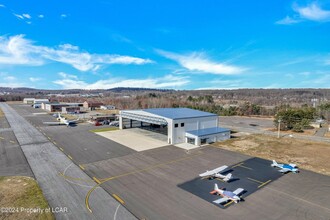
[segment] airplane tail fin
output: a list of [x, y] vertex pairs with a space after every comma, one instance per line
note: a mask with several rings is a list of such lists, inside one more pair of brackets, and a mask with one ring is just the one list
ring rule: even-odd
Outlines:
[[215, 182], [214, 190], [219, 190], [218, 186]]
[[227, 174], [223, 180], [227, 182], [228, 181], [232, 178], [232, 174], [230, 173], [228, 174]]
[[272, 165], [273, 166], [277, 166], [278, 164], [274, 159]]

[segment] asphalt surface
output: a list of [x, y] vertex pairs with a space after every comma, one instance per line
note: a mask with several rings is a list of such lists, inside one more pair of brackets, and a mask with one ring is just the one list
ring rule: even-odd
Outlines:
[[[232, 173], [233, 175], [232, 179], [228, 182], [225, 182], [220, 179], [208, 179], [196, 178], [192, 180], [185, 183], [179, 185], [179, 187], [221, 208], [227, 208], [230, 206], [236, 204], [229, 200], [227, 203], [219, 204], [213, 203], [213, 201], [220, 198], [218, 195], [213, 195], [209, 193], [214, 190], [214, 185], [217, 184], [219, 188], [223, 188], [226, 190], [233, 191], [239, 188], [243, 188], [244, 190], [240, 197], [244, 199], [250, 195], [268, 184], [273, 181], [279, 178], [283, 175], [276, 169], [269, 165], [273, 162], [259, 158], [252, 158], [245, 161], [240, 162], [226, 169], [223, 174]], [[218, 167], [223, 166], [220, 163]]]
[[[240, 132], [246, 133], [257, 134], [264, 134], [273, 136], [277, 136], [279, 134], [276, 132], [271, 131], [267, 130], [270, 128], [274, 128], [273, 122], [274, 121], [269, 119], [241, 117], [239, 116], [223, 116], [219, 117], [219, 126]], [[322, 137], [322, 135], [318, 136], [301, 135], [297, 134], [299, 133], [290, 135], [286, 134], [280, 133], [280, 137], [283, 138], [294, 138], [314, 141], [329, 142], [330, 142], [330, 138]]]
[[[45, 197], [52, 208], [60, 207], [69, 209], [66, 213], [55, 213], [56, 219], [108, 219], [112, 218], [125, 219], [136, 219], [132, 214], [122, 207], [123, 206], [101, 188], [96, 188], [95, 193], [89, 199], [95, 204], [94, 211], [90, 212], [86, 207], [85, 202], [85, 197], [89, 190], [97, 184], [83, 172], [80, 167], [73, 163], [72, 159], [61, 151], [39, 131], [31, 125], [13, 109], [5, 103], [1, 103], [0, 106], [5, 114], [8, 121], [25, 155], [42, 190]], [[26, 108], [26, 106], [13, 106], [16, 108]]]
[[[123, 156], [135, 152], [135, 151], [120, 144], [102, 137], [92, 132], [88, 130], [99, 128], [89, 124], [83, 124], [85, 125], [78, 124], [75, 126], [69, 126], [61, 125], [51, 126], [43, 124], [43, 122], [47, 122], [56, 121], [54, 117], [48, 114], [32, 114], [35, 113], [40, 113], [45, 112], [38, 109], [34, 109], [25, 105], [12, 105], [18, 113], [22, 115], [33, 125], [39, 129], [48, 138], [55, 141], [56, 145], [65, 149], [65, 153], [72, 156], [77, 164], [83, 165], [84, 164], [93, 162]], [[70, 146], [65, 148], [64, 146]]]
[[21, 148], [16, 139], [16, 138], [5, 117], [0, 117], [0, 176], [28, 176], [33, 177], [33, 174], [29, 165]]
[[[92, 126], [79, 124], [74, 128], [58, 127], [46, 127], [40, 123], [40, 119], [31, 113], [35, 110], [26, 107], [21, 113], [54, 142], [66, 152], [70, 152], [74, 163], [76, 159], [81, 161], [88, 176], [102, 182], [100, 186], [110, 194], [117, 197], [127, 209], [140, 219], [248, 219], [314, 219], [330, 220], [330, 214], [329, 202], [330, 177], [303, 170], [298, 174], [286, 174], [277, 179], [273, 175], [281, 175], [275, 170], [270, 168], [268, 160], [266, 164], [248, 156], [214, 147], [209, 146], [188, 151], [172, 146], [168, 146], [140, 152], [128, 151], [124, 148], [125, 153], [121, 153], [122, 149], [112, 148], [113, 142], [105, 138], [108, 147], [99, 147], [98, 142], [102, 143], [100, 137], [87, 134]], [[244, 202], [232, 205], [228, 208], [222, 209], [189, 191], [178, 187], [197, 178], [198, 174], [222, 165], [234, 166], [238, 164], [248, 167], [252, 166], [259, 171], [257, 173], [239, 166], [234, 167], [233, 174], [239, 176], [240, 180], [229, 183], [227, 187], [240, 182], [249, 190], [243, 196]], [[93, 213], [98, 212], [99, 206], [108, 203], [97, 198], [98, 189], [92, 192], [87, 200]], [[77, 167], [69, 164], [65, 169], [65, 175], [76, 177], [73, 167]], [[251, 188], [259, 187], [261, 183], [250, 180], [242, 180], [247, 177], [262, 182], [272, 180], [252, 193]], [[78, 146], [72, 143], [85, 136], [89, 138], [89, 142], [81, 141]], [[109, 149], [113, 149], [113, 156], [117, 151], [117, 156], [105, 157]], [[75, 148], [88, 149], [85, 154]], [[97, 152], [90, 160], [88, 154], [92, 155], [93, 151]], [[255, 125], [249, 126], [250, 122], [245, 125], [257, 130]], [[75, 178], [70, 180], [77, 184]], [[205, 190], [209, 193], [209, 187]]]

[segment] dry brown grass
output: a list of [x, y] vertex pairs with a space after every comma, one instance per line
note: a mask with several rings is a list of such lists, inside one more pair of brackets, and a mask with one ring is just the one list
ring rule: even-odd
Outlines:
[[330, 143], [318, 142], [288, 138], [283, 138], [279, 139], [275, 137], [264, 135], [248, 135], [250, 136], [245, 136], [228, 140], [229, 141], [215, 143], [214, 146], [241, 153], [271, 160], [274, 159], [284, 163], [295, 163], [301, 168], [328, 175], [330, 175], [330, 165], [329, 161], [330, 149]]
[[0, 219], [17, 220], [31, 220], [35, 219], [50, 220], [55, 220], [53, 213], [29, 213], [25, 211], [21, 211], [21, 207], [28, 208], [39, 208], [43, 210], [50, 207], [49, 206], [43, 195], [41, 190], [35, 180], [29, 177], [14, 176], [16, 177], [0, 177], [0, 207], [7, 207], [18, 208], [16, 212], [10, 213], [0, 212]]
[[0, 108], [0, 117], [4, 117], [4, 114], [2, 110]]
[[[284, 134], [288, 135], [292, 134], [292, 135], [296, 134], [303, 135], [312, 136], [316, 133], [317, 129], [315, 128], [311, 129], [304, 129], [303, 132], [295, 132], [291, 130], [285, 131], [280, 131], [281, 136], [282, 135], [286, 135]], [[270, 129], [264, 129], [266, 130], [274, 132], [277, 132], [277, 129], [273, 128], [268, 128]]]
[[95, 112], [106, 114], [119, 114], [119, 110], [116, 109], [112, 110], [106, 110], [98, 109], [94, 111], [97, 111]]

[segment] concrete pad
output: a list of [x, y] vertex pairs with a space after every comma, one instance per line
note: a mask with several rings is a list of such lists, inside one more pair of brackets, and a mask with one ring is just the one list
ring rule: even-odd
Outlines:
[[169, 144], [165, 141], [164, 141], [154, 138], [153, 136], [157, 136], [161, 134], [155, 134], [154, 132], [146, 131], [147, 130], [139, 131], [142, 129], [125, 129], [123, 130], [110, 131], [102, 132], [97, 132], [96, 134], [112, 140], [116, 142], [132, 149], [139, 152], [142, 151], [153, 149], [165, 146]]
[[187, 143], [181, 143], [179, 144], [173, 145], [182, 149], [189, 150], [195, 149], [201, 147], [199, 146]]

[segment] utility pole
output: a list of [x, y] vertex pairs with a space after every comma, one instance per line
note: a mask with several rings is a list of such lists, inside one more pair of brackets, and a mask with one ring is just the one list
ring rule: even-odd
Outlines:
[[278, 122], [278, 138], [280, 138], [280, 127], [281, 119], [279, 119]]

